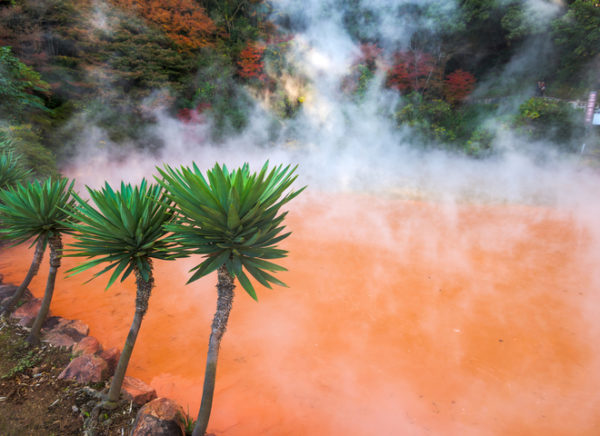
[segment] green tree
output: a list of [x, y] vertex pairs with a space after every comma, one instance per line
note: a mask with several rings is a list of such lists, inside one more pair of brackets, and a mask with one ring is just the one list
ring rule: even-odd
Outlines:
[[[566, 76], [578, 71], [589, 62], [598, 57], [600, 53], [600, 3], [596, 0], [575, 0], [569, 6], [568, 12], [563, 16], [554, 22], [553, 28], [555, 43], [561, 51], [560, 66], [561, 64], [561, 73]], [[597, 69], [593, 72], [597, 77]], [[597, 80], [596, 76], [593, 80]]]
[[238, 133], [247, 125], [251, 104], [251, 99], [235, 80], [235, 70], [228, 56], [210, 48], [203, 48], [199, 59], [198, 71], [194, 83], [195, 87], [194, 96], [188, 105], [204, 111], [211, 119], [212, 135], [215, 139], [219, 139], [232, 131]]
[[38, 73], [18, 60], [12, 53], [10, 47], [0, 47], [0, 117], [7, 120], [18, 121], [23, 120], [26, 115], [34, 111], [47, 111], [43, 98], [49, 91], [49, 85], [43, 81]]
[[[443, 56], [447, 59], [447, 63], [444, 68], [445, 72], [460, 69], [472, 72], [475, 76], [480, 77], [489, 74], [493, 76], [497, 74], [497, 69], [508, 63], [524, 41], [530, 36], [541, 32], [543, 26], [539, 24], [542, 20], [532, 17], [533, 13], [526, 14], [526, 0], [460, 0], [457, 4], [458, 11], [447, 15], [452, 24], [441, 25], [444, 30], [440, 32]], [[435, 22], [435, 27], [446, 20], [443, 7]], [[445, 6], [449, 2], [442, 2]]]
[[[0, 191], [15, 186], [20, 183], [24, 183], [31, 175], [31, 171], [23, 168], [18, 158], [9, 150], [9, 141], [4, 140], [0, 140]], [[37, 273], [37, 269], [33, 270], [30, 268], [31, 272], [29, 272], [23, 282], [17, 290], [21, 290], [17, 294], [22, 295], [24, 289], [26, 289], [34, 275]], [[34, 255], [34, 260], [33, 264], [39, 264], [41, 257], [38, 260], [38, 256]], [[4, 315], [4, 308], [0, 306], [0, 314]], [[0, 220], [0, 228], [4, 227]]]
[[69, 185], [66, 177], [57, 179], [48, 179], [42, 183], [35, 181], [26, 185], [19, 184], [15, 187], [0, 191], [0, 220], [4, 226], [0, 230], [0, 235], [17, 245], [33, 239], [32, 246], [36, 245], [34, 258], [24, 282], [17, 289], [3, 310], [3, 314], [10, 312], [15, 303], [21, 298], [27, 286], [38, 270], [46, 245], [50, 247], [50, 267], [44, 295], [40, 309], [27, 339], [29, 343], [36, 344], [40, 342], [39, 334], [43, 323], [48, 313], [53, 293], [57, 270], [61, 266], [62, 246], [62, 240], [61, 235], [70, 231], [66, 225], [68, 218], [68, 211], [73, 205], [72, 193], [73, 181]]
[[262, 0], [201, 0], [200, 3], [207, 11], [216, 25], [222, 29], [223, 36], [229, 40], [232, 44], [250, 39], [256, 39], [258, 35], [258, 31], [265, 27], [264, 24], [268, 15], [269, 9], [268, 3]]
[[147, 310], [151, 291], [154, 286], [152, 259], [170, 259], [176, 254], [173, 250], [174, 242], [165, 239], [166, 232], [163, 225], [171, 220], [173, 214], [170, 204], [159, 185], [149, 185], [144, 179], [138, 188], [122, 183], [119, 191], [114, 191], [107, 182], [101, 190], [96, 190], [86, 187], [96, 208], [74, 193], [77, 204], [71, 213], [74, 222], [69, 226], [74, 232], [75, 243], [69, 244], [67, 256], [85, 257], [89, 259], [69, 270], [73, 275], [101, 264], [108, 264], [105, 268], [94, 274], [93, 278], [113, 270], [107, 285], [107, 289], [119, 278], [123, 281], [133, 273], [135, 277], [137, 286], [134, 317], [127, 337], [108, 393], [107, 407], [119, 399], [122, 384], [144, 316]]
[[45, 179], [49, 177], [58, 177], [59, 175], [54, 154], [47, 148], [42, 145], [42, 138], [40, 134], [34, 126], [30, 124], [22, 124], [18, 125], [11, 125], [7, 127], [0, 127], [0, 149], [12, 153], [19, 161], [19, 165], [30, 172], [32, 177], [40, 179]]
[[424, 140], [443, 143], [448, 143], [457, 139], [461, 122], [461, 120], [458, 112], [452, 110], [452, 106], [447, 102], [440, 99], [433, 99], [431, 100], [425, 99], [420, 93], [414, 92], [407, 96], [401, 104], [395, 115], [396, 121], [399, 126], [405, 124], [411, 126]]
[[4, 150], [4, 145], [7, 141], [0, 141], [0, 190], [13, 186], [25, 181], [31, 174], [31, 171], [22, 167], [18, 158], [9, 150]]
[[519, 107], [519, 111], [514, 120], [515, 125], [521, 133], [525, 134], [529, 139], [538, 140], [543, 140], [557, 144], [559, 147], [567, 151], [576, 151], [580, 144], [580, 140], [584, 135], [585, 128], [582, 121], [584, 117], [583, 111], [573, 108], [569, 102], [532, 97]]
[[179, 213], [174, 221], [166, 226], [173, 234], [172, 239], [178, 243], [183, 254], [204, 254], [204, 260], [192, 269], [193, 273], [189, 283], [218, 269], [218, 298], [209, 343], [201, 404], [193, 436], [204, 436], [209, 421], [215, 384], [217, 362], [221, 339], [225, 331], [232, 304], [235, 277], [250, 296], [256, 300], [257, 296], [247, 272], [264, 286], [271, 288], [271, 284], [286, 285], [269, 273], [286, 269], [269, 260], [286, 257], [287, 251], [276, 248], [276, 244], [291, 234], [281, 232], [286, 228], [282, 224], [287, 212], [278, 214], [281, 207], [298, 195], [304, 188], [284, 194], [296, 178], [295, 168], [278, 166], [268, 172], [268, 161], [259, 173], [250, 173], [248, 163], [233, 172], [217, 164], [203, 176], [198, 167], [173, 169], [166, 165], [164, 170], [158, 169], [163, 179], [157, 179], [165, 188], [170, 199], [175, 202]]

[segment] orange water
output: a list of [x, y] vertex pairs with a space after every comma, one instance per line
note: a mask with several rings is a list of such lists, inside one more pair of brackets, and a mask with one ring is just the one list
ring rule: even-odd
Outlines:
[[[259, 291], [259, 304], [237, 289], [229, 326], [222, 343], [210, 431], [218, 435], [487, 435], [600, 435], [600, 319], [597, 306], [599, 245], [593, 231], [571, 214], [537, 206], [444, 205], [360, 196], [313, 199], [306, 197], [293, 204], [287, 223], [294, 234], [283, 244], [291, 253], [283, 263], [290, 271], [279, 276], [291, 287]], [[216, 299], [214, 274], [185, 287], [192, 260], [156, 263], [156, 284], [128, 372], [150, 383], [161, 396], [173, 397], [194, 415], [199, 405], [208, 336]], [[55, 315], [83, 319], [106, 347], [122, 346], [133, 315], [134, 284], [131, 280], [104, 293], [105, 277], [83, 286], [84, 277], [60, 278], [51, 310]], [[0, 267], [7, 280], [18, 282], [24, 275], [32, 255], [24, 247], [2, 252]], [[47, 266], [31, 285], [34, 294], [41, 295]], [[64, 260], [66, 268], [75, 264], [72, 259]]]

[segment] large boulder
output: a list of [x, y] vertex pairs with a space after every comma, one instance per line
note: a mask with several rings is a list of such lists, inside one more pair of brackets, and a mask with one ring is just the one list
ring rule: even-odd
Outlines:
[[39, 311], [41, 307], [41, 299], [36, 298], [29, 301], [18, 308], [11, 314], [11, 318], [18, 320], [19, 322], [24, 319], [29, 319], [32, 323]]
[[92, 355], [99, 353], [102, 349], [101, 345], [95, 337], [91, 336], [86, 336], [79, 342], [73, 346], [72, 353], [76, 356], [89, 354]]
[[121, 391], [124, 398], [139, 406], [143, 405], [157, 398], [156, 390], [139, 379], [125, 375], [122, 386]]
[[41, 340], [42, 342], [50, 344], [56, 347], [66, 348], [69, 349], [73, 347], [77, 342], [70, 336], [66, 334], [56, 331], [50, 331], [48, 332], [43, 332]]
[[89, 330], [89, 326], [78, 320], [70, 320], [55, 316], [47, 318], [42, 326], [42, 341], [60, 347], [70, 348], [85, 338]]
[[185, 415], [182, 408], [178, 404], [171, 400], [166, 398], [158, 398], [143, 406], [138, 413], [130, 436], [185, 436]]
[[121, 354], [120, 350], [116, 347], [111, 347], [111, 348], [104, 350], [99, 353], [99, 356], [105, 360], [108, 365], [108, 370], [110, 375], [114, 374], [117, 365]]
[[68, 380], [73, 380], [83, 384], [102, 382], [108, 378], [108, 365], [106, 361], [100, 357], [92, 355], [83, 355], [72, 360], [68, 366], [62, 371], [58, 378]]
[[89, 327], [80, 320], [71, 320], [60, 317], [48, 317], [42, 326], [45, 333], [54, 332], [66, 335], [72, 338], [74, 342], [78, 342], [88, 335], [89, 331]]

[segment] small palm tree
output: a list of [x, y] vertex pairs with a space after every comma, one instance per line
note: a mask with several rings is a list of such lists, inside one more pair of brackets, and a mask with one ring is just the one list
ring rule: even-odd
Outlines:
[[[18, 161], [11, 152], [2, 152], [0, 155], [0, 190], [3, 190], [25, 181], [30, 176], [31, 172], [20, 167]], [[45, 241], [41, 238], [37, 243], [32, 262], [25, 278], [13, 295], [11, 299], [2, 307], [0, 307], [0, 316], [6, 316], [11, 312], [18, 300], [22, 298], [33, 277], [37, 274], [45, 249]], [[2, 209], [0, 209], [0, 237], [10, 237], [10, 232], [1, 221], [2, 215]], [[0, 141], [0, 146], [5, 146], [6, 141]], [[0, 196], [0, 207], [3, 203]], [[14, 245], [24, 242], [20, 241]]]
[[119, 399], [122, 384], [144, 316], [147, 310], [150, 296], [154, 283], [152, 268], [152, 259], [171, 259], [175, 254], [172, 250], [174, 242], [164, 239], [166, 232], [163, 225], [171, 220], [172, 212], [169, 200], [164, 196], [162, 188], [158, 185], [148, 185], [144, 179], [139, 187], [121, 183], [120, 191], [114, 191], [107, 182], [101, 190], [96, 190], [86, 187], [96, 208], [75, 194], [74, 196], [78, 203], [71, 215], [75, 220], [71, 227], [75, 231], [74, 240], [67, 250], [67, 256], [85, 257], [89, 259], [69, 271], [73, 275], [101, 264], [108, 264], [105, 268], [93, 275], [92, 279], [113, 270], [107, 285], [106, 290], [120, 277], [122, 282], [133, 272], [135, 276], [137, 288], [134, 318], [110, 387], [107, 400], [108, 406]]
[[15, 187], [0, 191], [0, 220], [4, 226], [0, 229], [2, 237], [13, 241], [13, 245], [18, 245], [32, 239], [36, 248], [33, 261], [25, 279], [15, 292], [3, 309], [2, 313], [6, 314], [10, 312], [16, 303], [23, 295], [32, 278], [37, 273], [46, 245], [50, 246], [50, 267], [45, 292], [40, 310], [34, 322], [27, 341], [33, 344], [39, 343], [39, 334], [42, 325], [48, 313], [53, 293], [57, 270], [61, 265], [62, 243], [61, 235], [69, 231], [65, 223], [68, 219], [67, 211], [73, 204], [72, 193], [73, 181], [69, 184], [66, 178], [58, 179], [48, 179], [42, 183], [38, 181], [25, 185], [20, 184]]
[[[10, 151], [2, 151], [0, 154], [0, 189], [5, 189], [26, 181], [31, 176], [31, 171], [20, 166], [19, 161]], [[0, 143], [0, 149], [4, 144]]]
[[235, 276], [249, 296], [256, 300], [256, 292], [246, 272], [264, 286], [271, 288], [271, 284], [286, 285], [269, 273], [286, 269], [269, 260], [286, 257], [287, 252], [276, 247], [277, 243], [291, 234], [282, 232], [285, 227], [282, 223], [287, 213], [278, 214], [281, 207], [300, 193], [305, 188], [283, 195], [297, 177], [293, 175], [296, 168], [278, 166], [268, 172], [268, 161], [259, 173], [250, 174], [248, 164], [230, 173], [226, 167], [216, 164], [212, 170], [207, 171], [207, 180], [196, 166], [175, 170], [166, 165], [164, 170], [159, 169], [162, 179], [157, 179], [165, 188], [170, 199], [177, 203], [178, 217], [166, 228], [174, 233], [171, 238], [180, 245], [182, 253], [204, 255], [204, 260], [192, 269], [193, 273], [188, 283], [218, 269], [218, 298], [209, 343], [201, 405], [193, 435], [204, 436], [209, 421], [215, 384], [217, 360], [221, 340], [226, 328], [232, 304]]

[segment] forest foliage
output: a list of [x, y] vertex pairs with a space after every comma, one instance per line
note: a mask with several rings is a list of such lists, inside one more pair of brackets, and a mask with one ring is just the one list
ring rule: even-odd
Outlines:
[[[264, 95], [274, 118], [293, 118], [301, 111], [303, 98], [297, 90], [294, 95], [286, 84], [290, 79], [309, 87], [299, 65], [290, 64], [287, 56], [298, 24], [273, 12], [275, 4], [267, 0], [13, 0], [0, 2], [0, 136], [23, 146], [22, 152], [41, 177], [52, 173], [55, 159], [70, 154], [89, 121], [104, 129], [110, 141], [153, 148], [160, 147], [160, 140], [148, 136], [145, 128], [155, 123], [155, 109], [162, 106], [186, 122], [210, 121], [214, 140], [242, 131], [247, 125], [254, 95]], [[491, 114], [498, 108], [495, 99], [520, 95], [522, 102], [535, 95], [535, 82], [542, 80], [548, 85], [546, 94], [568, 100], [585, 98], [588, 89], [599, 88], [600, 48], [600, 7], [597, 0], [571, 0], [562, 6], [549, 2], [545, 17], [526, 0], [408, 1], [389, 7], [388, 14], [401, 23], [416, 23], [409, 40], [399, 43], [378, 30], [376, 5], [364, 0], [334, 1], [339, 10], [346, 29], [361, 51], [339, 88], [360, 105], [379, 70], [385, 72], [384, 86], [400, 96], [395, 119], [399, 126], [409, 125], [429, 143], [478, 155], [473, 150], [488, 150], [494, 133], [485, 126], [483, 114]], [[543, 118], [559, 124], [560, 136], [545, 135], [545, 139], [559, 143], [575, 141], [579, 115], [548, 104], [537, 104], [538, 118], [530, 119], [529, 103], [523, 103], [517, 114], [507, 122], [525, 136], [536, 140], [544, 136], [533, 126]], [[515, 70], [515, 58], [526, 52], [529, 60]], [[541, 53], [527, 52], [529, 46], [545, 47]], [[512, 79], [507, 81], [503, 72], [508, 69]]]

